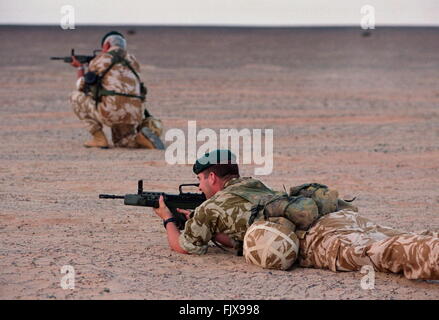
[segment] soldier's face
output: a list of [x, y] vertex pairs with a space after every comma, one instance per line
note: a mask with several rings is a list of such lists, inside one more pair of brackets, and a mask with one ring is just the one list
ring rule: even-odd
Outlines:
[[209, 173], [206, 177], [205, 174], [202, 172], [197, 175], [197, 179], [199, 180], [199, 189], [202, 193], [203, 192], [207, 199], [211, 198], [216, 192], [214, 190], [213, 186], [213, 182]]

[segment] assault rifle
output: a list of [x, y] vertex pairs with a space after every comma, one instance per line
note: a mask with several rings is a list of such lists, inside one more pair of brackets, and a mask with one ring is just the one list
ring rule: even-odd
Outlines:
[[126, 205], [141, 206], [157, 208], [159, 207], [159, 197], [163, 194], [164, 201], [177, 221], [177, 226], [180, 230], [184, 229], [184, 226], [187, 219], [185, 215], [177, 211], [177, 208], [193, 210], [206, 200], [204, 193], [185, 193], [182, 191], [182, 187], [194, 186], [198, 188], [199, 184], [181, 184], [179, 187], [179, 194], [169, 194], [162, 192], [143, 192], [143, 180], [138, 180], [138, 190], [137, 194], [116, 195], [104, 194], [99, 194], [99, 199], [124, 199], [124, 204]]
[[49, 59], [54, 60], [62, 60], [66, 63], [71, 63], [72, 61], [72, 56], [76, 56], [75, 57], [80, 63], [85, 64], [83, 63], [88, 63], [93, 59], [96, 57], [96, 53], [102, 50], [93, 50], [93, 56], [81, 55], [75, 55], [74, 49], [71, 49], [71, 56], [61, 57], [52, 57]]

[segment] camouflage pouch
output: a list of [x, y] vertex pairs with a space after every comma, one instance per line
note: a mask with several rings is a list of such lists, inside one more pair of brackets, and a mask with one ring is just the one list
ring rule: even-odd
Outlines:
[[318, 209], [319, 215], [325, 215], [329, 213], [338, 211], [344, 209], [350, 209], [357, 212], [358, 208], [352, 205], [346, 201], [339, 199], [339, 194], [337, 190], [330, 189], [325, 185], [317, 183], [308, 183], [302, 185], [290, 188], [289, 196], [302, 196], [313, 199], [317, 205]]
[[291, 197], [286, 194], [279, 194], [269, 197], [261, 198], [260, 203], [252, 208], [252, 214], [249, 221], [250, 226], [257, 216], [261, 217], [261, 212], [266, 221], [272, 218], [284, 217], [294, 224], [295, 228], [304, 230], [308, 229], [313, 222], [319, 217], [318, 208], [313, 199], [308, 198], [301, 196], [295, 197]]
[[96, 103], [99, 102], [99, 89], [101, 78], [94, 72], [90, 72], [89, 70], [84, 76], [84, 84], [83, 93], [91, 95], [96, 102]]
[[296, 230], [296, 226], [289, 220], [283, 217], [269, 217], [268, 220], [270, 222], [276, 223], [282, 225], [286, 227], [290, 230], [294, 231]]
[[298, 186], [290, 188], [289, 196], [302, 196], [313, 199], [317, 205], [318, 209], [319, 215], [324, 215], [328, 213], [337, 211], [338, 195], [338, 191], [329, 189], [326, 185], [324, 185], [317, 183], [309, 183]]
[[294, 223], [298, 229], [303, 230], [307, 230], [311, 225], [319, 216], [318, 207], [316, 203], [313, 199], [301, 196], [296, 197], [289, 197], [289, 205], [285, 212], [285, 217]]

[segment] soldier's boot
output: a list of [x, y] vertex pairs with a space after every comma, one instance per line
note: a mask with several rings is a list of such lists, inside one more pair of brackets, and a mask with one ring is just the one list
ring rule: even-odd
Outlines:
[[103, 131], [101, 130], [99, 130], [92, 134], [92, 139], [84, 143], [84, 146], [88, 148], [93, 148], [91, 147], [106, 149], [109, 147], [107, 139]]
[[144, 136], [141, 132], [138, 132], [135, 138], [136, 143], [138, 144], [140, 148], [153, 149], [155, 149], [154, 146], [151, 141]]
[[149, 149], [157, 149], [161, 150], [165, 149], [165, 148], [162, 142], [159, 137], [152, 132], [149, 128], [145, 127], [143, 127], [137, 134], [135, 138], [135, 140], [140, 147], [143, 147]]
[[341, 199], [337, 199], [337, 210], [341, 210], [346, 209], [351, 210], [355, 212], [358, 212], [358, 207], [355, 206], [348, 202]]

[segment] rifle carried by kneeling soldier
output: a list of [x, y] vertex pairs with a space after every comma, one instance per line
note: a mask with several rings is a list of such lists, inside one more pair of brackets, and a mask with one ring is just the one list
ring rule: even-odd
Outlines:
[[98, 49], [94, 50], [93, 49], [93, 54], [92, 56], [82, 55], [75, 55], [74, 49], [72, 47], [71, 51], [71, 55], [70, 56], [62, 57], [50, 57], [51, 60], [63, 60], [63, 62], [71, 64], [73, 60], [72, 57], [73, 55], [79, 62], [83, 64], [87, 63], [91, 63], [89, 62], [96, 57], [97, 52], [98, 52], [102, 51]]

